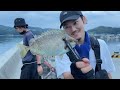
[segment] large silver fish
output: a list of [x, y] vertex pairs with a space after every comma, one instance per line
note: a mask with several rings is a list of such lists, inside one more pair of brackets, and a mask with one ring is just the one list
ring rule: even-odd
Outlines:
[[66, 34], [64, 30], [50, 30], [46, 32], [45, 32], [40, 35], [35, 37], [36, 38], [31, 39], [29, 43], [29, 46], [25, 46], [21, 44], [19, 44], [19, 45], [21, 52], [21, 57], [23, 58], [26, 54], [28, 51], [29, 49], [33, 55], [38, 55], [49, 56], [53, 56], [53, 57], [57, 55], [62, 55], [66, 53], [67, 51], [68, 53], [68, 49], [65, 49], [65, 44], [63, 40], [63, 38], [64, 38], [66, 37], [70, 42], [73, 47], [75, 46], [75, 44], [74, 39]]

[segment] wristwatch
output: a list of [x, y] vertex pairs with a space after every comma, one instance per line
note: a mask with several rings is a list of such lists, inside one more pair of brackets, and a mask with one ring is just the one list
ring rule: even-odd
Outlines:
[[36, 64], [39, 66], [41, 66], [41, 64]]

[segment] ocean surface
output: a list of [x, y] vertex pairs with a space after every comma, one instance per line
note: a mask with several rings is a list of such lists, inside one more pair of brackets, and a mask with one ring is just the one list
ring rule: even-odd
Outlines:
[[0, 36], [0, 55], [3, 54], [8, 50], [16, 45], [18, 44], [16, 43], [20, 43], [18, 42], [22, 41], [22, 37], [20, 36]]

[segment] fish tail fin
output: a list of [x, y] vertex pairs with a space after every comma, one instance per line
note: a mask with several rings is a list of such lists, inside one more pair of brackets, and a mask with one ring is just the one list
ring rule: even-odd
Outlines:
[[17, 44], [18, 49], [19, 47], [21, 58], [24, 58], [27, 53], [30, 49], [29, 50], [29, 46], [26, 46], [22, 44]]

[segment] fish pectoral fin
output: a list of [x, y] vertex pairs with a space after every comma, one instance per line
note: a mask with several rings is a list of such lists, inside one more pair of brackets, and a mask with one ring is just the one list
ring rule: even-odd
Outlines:
[[21, 58], [24, 58], [28, 51], [30, 50], [29, 47], [22, 44], [18, 44], [17, 47], [19, 48], [20, 52]]

